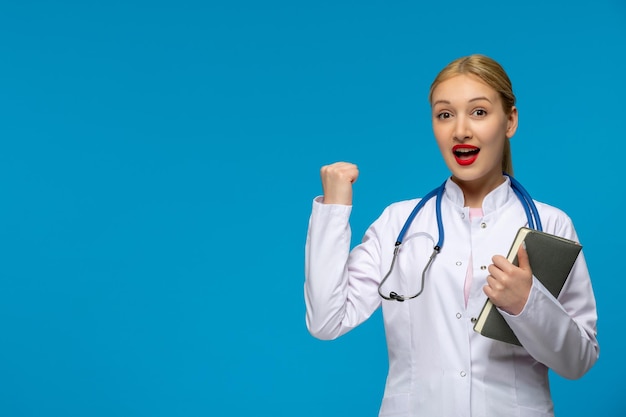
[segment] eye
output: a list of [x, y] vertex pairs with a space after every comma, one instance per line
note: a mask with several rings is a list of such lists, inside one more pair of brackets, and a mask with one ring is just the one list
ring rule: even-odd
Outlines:
[[450, 112], [445, 111], [441, 111], [443, 112], [438, 113], [436, 117], [441, 120], [448, 119], [452, 116]]
[[485, 109], [479, 108], [480, 109], [475, 109], [472, 113], [472, 115], [479, 117], [483, 117], [487, 115], [487, 111]]

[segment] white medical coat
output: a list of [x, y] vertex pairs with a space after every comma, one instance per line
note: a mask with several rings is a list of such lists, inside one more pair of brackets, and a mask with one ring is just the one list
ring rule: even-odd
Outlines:
[[[486, 299], [483, 289], [492, 257], [497, 254], [505, 256], [519, 228], [527, 225], [526, 215], [507, 178], [504, 183], [484, 198], [482, 219], [470, 219], [461, 189], [451, 180], [447, 181], [441, 207], [446, 241], [427, 273], [424, 291], [418, 298], [402, 302], [382, 300], [376, 289], [391, 265], [396, 238], [418, 199], [396, 203], [386, 208], [382, 214], [368, 229], [361, 244], [350, 251], [351, 233], [349, 225], [350, 206], [322, 204], [319, 198], [314, 201], [306, 243], [306, 277], [305, 281], [306, 323], [311, 334], [320, 339], [334, 339], [354, 328], [367, 319], [382, 304], [389, 359], [389, 369], [379, 416], [478, 417], [553, 417], [553, 406], [548, 385], [548, 367], [565, 378], [580, 378], [597, 360], [599, 349], [596, 337], [596, 304], [584, 256], [581, 252], [557, 301], [534, 277], [527, 304], [518, 316], [502, 313], [524, 347], [491, 340], [473, 331], [472, 318], [477, 317]], [[393, 273], [383, 286], [383, 293], [414, 294], [419, 288], [421, 273], [438, 237], [434, 197], [420, 211], [407, 233]], [[572, 222], [566, 214], [556, 208], [536, 202], [544, 231], [578, 241]], [[473, 279], [466, 307], [463, 288], [470, 256], [473, 264]]]

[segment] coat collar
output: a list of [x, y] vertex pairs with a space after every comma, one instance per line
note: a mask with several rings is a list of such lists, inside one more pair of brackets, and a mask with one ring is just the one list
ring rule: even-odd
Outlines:
[[[483, 214], [486, 215], [496, 210], [506, 204], [515, 195], [510, 185], [510, 179], [505, 176], [505, 181], [488, 194], [484, 199], [482, 204]], [[461, 209], [463, 209], [465, 205], [463, 192], [459, 186], [449, 178], [447, 179], [445, 186], [445, 196], [453, 205]]]

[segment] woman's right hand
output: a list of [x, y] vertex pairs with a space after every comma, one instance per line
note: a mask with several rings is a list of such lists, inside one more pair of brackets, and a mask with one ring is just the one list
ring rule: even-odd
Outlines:
[[323, 204], [331, 204], [352, 205], [352, 184], [357, 180], [359, 173], [357, 166], [354, 164], [346, 162], [336, 162], [322, 167], [320, 172], [324, 196]]

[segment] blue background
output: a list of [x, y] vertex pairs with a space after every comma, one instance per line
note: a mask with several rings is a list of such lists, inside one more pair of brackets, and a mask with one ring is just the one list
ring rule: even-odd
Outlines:
[[598, 301], [601, 358], [594, 368], [578, 381], [551, 376], [557, 416], [623, 416], [626, 412], [622, 391], [626, 365], [623, 355], [624, 243], [624, 125], [626, 6], [622, 0], [501, 2], [315, 1], [218, 2], [114, 0], [48, 2], [23, 0], [0, 4], [0, 254], [0, 413], [4, 416], [376, 416], [388, 367], [380, 313], [349, 334], [333, 342], [318, 341], [308, 334], [303, 320], [304, 243], [312, 198], [320, 193], [319, 166], [341, 159], [360, 164], [352, 221], [355, 244], [384, 207], [394, 201], [423, 195], [448, 176], [432, 136], [427, 95], [432, 78], [452, 59], [473, 53], [489, 54], [507, 68], [519, 100], [520, 127], [512, 143], [516, 176], [537, 199], [559, 207], [572, 216], [585, 249]]

